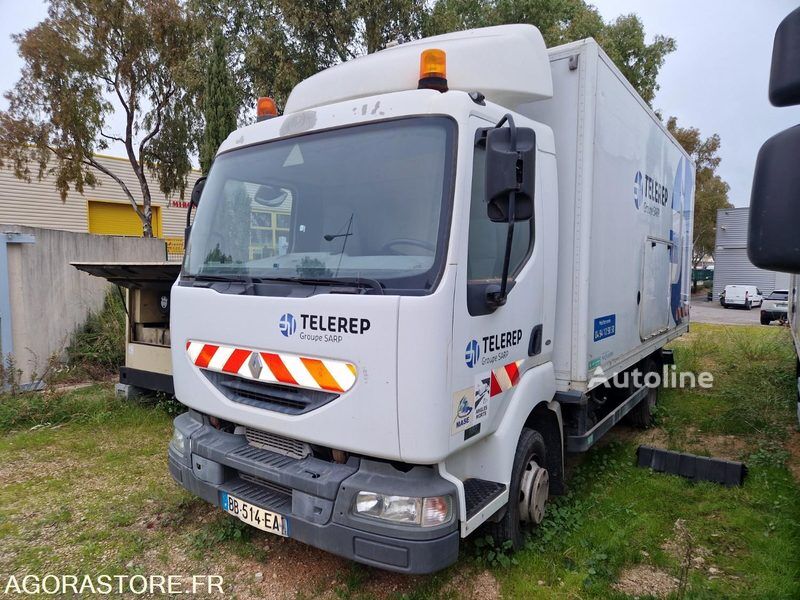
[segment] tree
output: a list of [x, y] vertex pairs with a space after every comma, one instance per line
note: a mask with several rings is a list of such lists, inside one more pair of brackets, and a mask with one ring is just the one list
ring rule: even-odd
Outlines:
[[531, 23], [539, 28], [548, 46], [553, 46], [589, 37], [594, 37], [647, 103], [651, 103], [658, 88], [657, 76], [667, 54], [675, 50], [675, 41], [667, 36], [656, 35], [652, 43], [646, 44], [642, 22], [635, 14], [624, 15], [609, 23], [605, 23], [596, 8], [582, 0], [438, 0], [425, 22], [424, 31], [427, 36], [463, 29], [511, 23]]
[[227, 62], [227, 51], [225, 39], [221, 30], [217, 30], [213, 37], [211, 57], [207, 67], [202, 104], [203, 117], [205, 122], [199, 154], [201, 169], [204, 174], [208, 173], [216, 153], [220, 145], [237, 126], [237, 116], [239, 109], [239, 95], [232, 81]]
[[703, 139], [698, 129], [693, 127], [682, 128], [678, 126], [676, 117], [670, 117], [667, 122], [668, 129], [695, 162], [696, 167], [693, 247], [692, 264], [695, 269], [706, 256], [713, 256], [716, 242], [716, 219], [718, 210], [733, 207], [728, 198], [729, 185], [715, 172], [721, 160], [718, 154], [721, 141], [719, 135], [715, 134]]
[[[163, 193], [184, 192], [191, 166], [192, 132], [197, 125], [194, 104], [182, 84], [186, 62], [197, 33], [180, 0], [51, 0], [46, 19], [33, 28], [13, 37], [24, 62], [21, 79], [7, 95], [9, 110], [0, 113], [0, 165], [11, 164], [17, 177], [30, 181], [33, 173], [40, 179], [49, 171], [55, 174], [57, 188], [65, 202], [71, 189], [82, 193], [85, 187], [97, 185], [96, 171], [104, 173], [120, 186], [142, 223], [143, 236], [152, 237], [151, 181], [154, 177]], [[97, 161], [94, 154], [107, 148], [110, 142], [122, 143], [139, 187], [137, 195], [122, 178]], [[112, 131], [108, 123], [117, 112], [122, 116], [124, 132]]]

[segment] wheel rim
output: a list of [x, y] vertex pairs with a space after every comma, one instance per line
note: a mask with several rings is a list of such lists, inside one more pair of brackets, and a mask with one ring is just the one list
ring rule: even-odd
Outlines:
[[532, 458], [527, 464], [522, 476], [520, 487], [520, 497], [519, 508], [521, 521], [539, 524], [543, 520], [546, 502], [549, 495], [549, 476], [546, 469], [539, 466], [535, 458]]

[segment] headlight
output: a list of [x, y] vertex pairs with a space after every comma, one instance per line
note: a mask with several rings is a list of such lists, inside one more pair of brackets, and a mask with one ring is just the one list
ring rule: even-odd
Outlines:
[[360, 491], [356, 498], [355, 509], [356, 514], [367, 516], [394, 522], [418, 525], [425, 527], [440, 525], [450, 520], [451, 506], [450, 496], [441, 496], [425, 498], [391, 495], [387, 495], [366, 491]]
[[173, 431], [173, 435], [170, 444], [174, 450], [183, 455], [185, 454], [185, 445], [186, 439], [185, 435], [176, 428]]

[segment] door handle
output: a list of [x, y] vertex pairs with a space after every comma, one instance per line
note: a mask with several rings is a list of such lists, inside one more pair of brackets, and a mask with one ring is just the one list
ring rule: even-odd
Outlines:
[[543, 324], [537, 324], [533, 329], [531, 334], [528, 352], [529, 356], [533, 356], [538, 355], [542, 351]]

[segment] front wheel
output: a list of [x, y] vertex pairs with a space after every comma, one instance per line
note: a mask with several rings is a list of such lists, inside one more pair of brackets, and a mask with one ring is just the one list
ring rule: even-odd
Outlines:
[[539, 432], [524, 427], [519, 439], [514, 459], [508, 502], [505, 513], [499, 522], [487, 524], [488, 532], [498, 547], [511, 540], [514, 551], [522, 548], [524, 541], [523, 523], [539, 524], [544, 517], [546, 504], [549, 496], [549, 475], [545, 466], [547, 462], [547, 451], [543, 437]]
[[771, 321], [770, 322], [770, 318], [767, 315], [763, 314], [762, 314], [760, 318], [760, 321], [762, 325], [769, 325]]
[[746, 300], [745, 306], [746, 310], [750, 311], [752, 307], [752, 303], [748, 300], [747, 302]]

